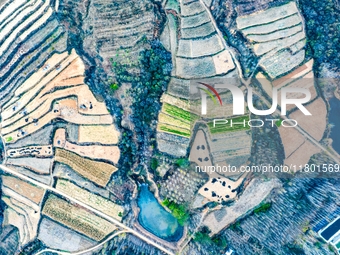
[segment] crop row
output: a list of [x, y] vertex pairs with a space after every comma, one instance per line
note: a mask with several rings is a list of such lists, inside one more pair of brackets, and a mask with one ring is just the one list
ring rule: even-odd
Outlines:
[[42, 213], [47, 216], [73, 229], [78, 232], [83, 234], [97, 241], [101, 240], [117, 228], [109, 222], [79, 207], [77, 207], [53, 195], [49, 195], [49, 196], [45, 203]]
[[109, 181], [112, 174], [118, 170], [115, 166], [102, 162], [92, 160], [84, 158], [74, 153], [56, 147], [55, 161], [65, 164], [71, 167], [75, 171], [84, 177], [92, 181], [101, 186], [106, 186]]

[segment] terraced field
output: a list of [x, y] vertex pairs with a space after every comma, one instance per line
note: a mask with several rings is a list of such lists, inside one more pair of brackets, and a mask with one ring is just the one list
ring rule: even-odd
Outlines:
[[[55, 52], [66, 50], [66, 38], [62, 29], [53, 15], [49, 6], [49, 1], [45, 2], [41, 1], [26, 2], [22, 1], [13, 1], [9, 4], [4, 6], [0, 12], [0, 26], [1, 30], [0, 47], [0, 71], [1, 69], [0, 78], [0, 105], [12, 97], [13, 93], [18, 86], [23, 83], [27, 76], [35, 72], [36, 68], [41, 66], [45, 60]], [[35, 25], [31, 25], [33, 21]]]
[[[217, 76], [225, 76], [232, 77], [237, 76], [234, 62], [222, 36], [215, 23], [212, 17], [209, 9], [210, 5], [209, 1], [203, 2], [196, 0], [191, 1], [166, 1], [164, 7], [167, 14], [167, 21], [160, 38], [166, 49], [172, 53], [173, 70], [172, 75], [167, 92], [163, 95], [162, 100], [164, 103], [162, 110], [159, 116], [157, 140], [158, 147], [161, 151], [171, 155], [182, 156], [186, 155], [189, 143], [181, 139], [177, 142], [176, 136], [187, 137], [191, 137], [191, 129], [196, 121], [200, 118], [194, 114], [193, 109], [188, 102], [190, 98], [190, 81], [194, 79], [200, 79], [211, 78]], [[168, 104], [172, 105], [173, 110], [169, 108]], [[164, 146], [167, 142], [170, 146]]]
[[[83, 84], [83, 80], [84, 66], [74, 50], [71, 55], [63, 54], [65, 58], [62, 62], [58, 55], [54, 55], [50, 62], [55, 64], [48, 73], [50, 65], [49, 62], [34, 75], [29, 78], [14, 94], [20, 99], [11, 102], [11, 104], [6, 105], [1, 115], [3, 119], [3, 125], [1, 132], [7, 142], [12, 143], [38, 130], [47, 124], [53, 119], [60, 118], [75, 124], [111, 124], [113, 120], [109, 114], [104, 104], [97, 101], [89, 90], [87, 86]], [[81, 76], [77, 79], [67, 79], [74, 76]], [[65, 97], [71, 97], [66, 100]]]
[[[156, 16], [154, 12], [154, 5], [148, 0], [116, 1], [98, 0], [89, 2], [88, 14], [84, 20], [84, 31], [86, 35], [84, 42], [84, 46], [93, 56], [100, 55], [95, 59], [98, 65], [102, 65], [107, 73], [112, 74], [112, 62], [111, 60], [114, 56], [114, 61], [119, 61], [123, 64], [126, 64], [130, 67], [136, 64], [135, 62], [138, 60], [139, 52], [147, 46], [146, 41], [152, 39], [154, 35]], [[65, 1], [70, 7], [79, 5], [79, 2]]]
[[[228, 50], [224, 46], [222, 39], [218, 33], [209, 15], [207, 7], [206, 8], [199, 0], [190, 2], [180, 1], [180, 28], [181, 37], [178, 42], [175, 63], [176, 76], [180, 78], [189, 79], [211, 77], [217, 75], [225, 74], [234, 69], [235, 66]], [[198, 18], [199, 22], [195, 23]], [[169, 29], [173, 29], [172, 25]]]
[[117, 228], [109, 222], [102, 218], [91, 213], [80, 207], [75, 206], [64, 200], [54, 195], [49, 195], [45, 203], [43, 208], [42, 213], [50, 218], [75, 230], [79, 233], [83, 234], [89, 237], [94, 240], [99, 241], [106, 237], [106, 236], [114, 231]]
[[301, 64], [302, 64], [305, 58], [305, 52], [304, 48], [306, 44], [305, 33], [303, 21], [295, 2], [291, 2], [280, 6], [269, 8], [265, 10], [251, 13], [238, 17], [236, 21], [237, 23], [237, 27], [248, 40], [256, 56], [260, 57], [260, 65], [270, 78], [274, 79], [291, 71]]
[[[166, 133], [167, 135], [158, 135], [158, 144], [159, 148], [162, 151], [172, 155], [184, 156], [187, 152], [185, 147], [188, 146], [189, 139], [191, 135], [191, 132], [193, 125], [199, 118], [196, 114], [191, 113], [189, 110], [190, 109], [188, 101], [185, 101], [167, 94], [164, 94], [162, 100], [163, 103], [161, 111], [158, 118], [158, 122], [157, 129], [158, 133]], [[176, 136], [187, 138], [183, 143], [183, 139], [180, 140], [176, 139]], [[173, 145], [171, 146], [166, 146], [167, 142]], [[176, 142], [181, 140], [181, 143]]]
[[[54, 10], [58, 8], [59, 2], [36, 0], [31, 1], [13, 0], [0, 5], [0, 92], [1, 132], [7, 157], [3, 164], [20, 173], [47, 185], [53, 185], [54, 157], [74, 167], [82, 176], [75, 181], [80, 192], [87, 176], [100, 185], [105, 186], [117, 168], [112, 165], [118, 162], [120, 155], [117, 145], [120, 135], [116, 128], [104, 102], [100, 102], [85, 83], [85, 65], [75, 49], [67, 48], [68, 35], [57, 19]], [[22, 247], [37, 237], [41, 213], [40, 207], [46, 192], [30, 184], [9, 176], [2, 176], [2, 199], [6, 204], [4, 224], [18, 227], [20, 239], [18, 246]], [[45, 213], [74, 230], [87, 235], [98, 241], [116, 228], [96, 217], [92, 218], [94, 227], [87, 225], [88, 212], [80, 212], [83, 222], [79, 223], [82, 229], [76, 229], [77, 220], [65, 217], [75, 208], [66, 201], [52, 200], [60, 203], [58, 208], [49, 207], [52, 198], [48, 198]], [[53, 146], [53, 136], [57, 128], [65, 129], [65, 136], [73, 142], [65, 143], [65, 148], [80, 154], [80, 156], [71, 152], [54, 150], [59, 145]], [[121, 208], [98, 196], [93, 201], [99, 201], [106, 207], [102, 210], [117, 215]], [[111, 162], [111, 164], [82, 158], [81, 156]], [[84, 190], [83, 197], [89, 199], [86, 192], [91, 192]], [[94, 187], [100, 189], [92, 184], [88, 188]]]
[[[37, 190], [32, 187], [25, 186], [21, 183], [22, 184], [20, 188], [18, 186], [11, 189], [6, 186], [2, 186], [2, 199], [8, 207], [5, 212], [4, 224], [7, 225], [7, 224], [15, 226], [19, 229], [20, 242], [24, 244], [34, 240], [37, 235], [38, 229], [38, 225], [40, 218], [40, 207], [36, 203], [29, 200], [33, 198], [32, 196], [28, 199], [25, 197], [33, 195], [37, 195], [37, 200], [43, 196]], [[24, 191], [25, 195], [19, 194], [21, 189], [27, 188], [29, 189]], [[11, 187], [11, 178], [5, 181]], [[30, 192], [28, 191], [32, 191], [33, 192], [29, 195], [25, 192]], [[20, 182], [16, 184], [17, 186]]]
[[[292, 104], [287, 105], [288, 118], [297, 120], [302, 129], [318, 141], [322, 139], [325, 129], [325, 123], [327, 115], [326, 105], [323, 100], [318, 94], [316, 87], [313, 69], [314, 59], [306, 59], [305, 54], [306, 40], [304, 20], [295, 2], [291, 2], [283, 4], [279, 2], [263, 1], [255, 1], [259, 4], [254, 6], [264, 6], [257, 9], [247, 9], [244, 3], [238, 11], [239, 15], [236, 21], [237, 27], [248, 41], [249, 45], [253, 50], [254, 54], [259, 57], [259, 63], [263, 70], [255, 75], [258, 81], [267, 95], [272, 98], [273, 87], [278, 89], [279, 106], [282, 106], [280, 98], [283, 88], [301, 88], [308, 89], [311, 94], [311, 100], [304, 106], [311, 111], [312, 116], [305, 116]], [[279, 130], [285, 153], [285, 164], [290, 165], [291, 163], [304, 166], [313, 154], [320, 152], [320, 149], [307, 140], [302, 134], [295, 130], [289, 130], [281, 126]], [[306, 96], [301, 93], [288, 93], [286, 98], [295, 99], [303, 98]], [[320, 123], [316, 128], [314, 123]]]
[[157, 130], [169, 133], [186, 137], [190, 137], [191, 133], [192, 123], [198, 120], [198, 116], [180, 108], [174, 105], [171, 105], [167, 103], [163, 103], [162, 110], [159, 116]]

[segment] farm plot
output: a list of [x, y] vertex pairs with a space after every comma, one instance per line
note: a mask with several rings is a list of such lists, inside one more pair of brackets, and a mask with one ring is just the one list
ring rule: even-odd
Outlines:
[[[207, 10], [200, 1], [194, 1], [187, 3], [181, 3], [181, 23], [180, 21], [181, 36], [178, 42], [178, 47], [174, 64], [176, 68], [175, 75], [179, 78], [190, 79], [212, 77], [221, 74], [225, 74], [234, 69], [235, 67], [230, 54], [228, 50], [224, 48], [223, 40], [217, 32], [216, 28], [211, 20]], [[223, 65], [219, 63], [223, 61]]]
[[[16, 90], [14, 94], [17, 99], [21, 98], [20, 99], [20, 104], [14, 104], [9, 108], [12, 105], [6, 104], [4, 107], [4, 111], [3, 115], [6, 119], [13, 115], [17, 111], [22, 110], [30, 101], [33, 98], [38, 94], [41, 89], [47, 86], [46, 93], [50, 88], [48, 86], [55, 86], [49, 82], [56, 78], [64, 72], [69, 74], [72, 67], [72, 69], [80, 68], [80, 71], [84, 71], [81, 68], [81, 64], [77, 58], [77, 56], [73, 50], [70, 55], [66, 52], [60, 54], [56, 54], [52, 55], [49, 59], [45, 61], [44, 66], [36, 71], [36, 72], [26, 79], [24, 83], [19, 87]], [[11, 108], [14, 106], [16, 106], [15, 111]], [[67, 77], [62, 77], [58, 82]], [[6, 116], [5, 112], [8, 114]], [[56, 67], [60, 67], [57, 69]]]
[[43, 145], [39, 146], [28, 146], [10, 149], [9, 149], [6, 151], [7, 157], [13, 158], [20, 157], [25, 157], [29, 156], [38, 157], [52, 157], [53, 155], [52, 150], [52, 146], [50, 145]]
[[[7, 208], [4, 212], [4, 217], [3, 224], [4, 226], [9, 225], [16, 226], [19, 231], [19, 239], [20, 243], [24, 244], [28, 243], [29, 240], [27, 236], [28, 236], [28, 232], [24, 217], [24, 216], [18, 213], [14, 210], [11, 208]], [[2, 200], [4, 200], [9, 199], [3, 197]], [[5, 201], [4, 201], [5, 203], [7, 202]]]
[[66, 37], [63, 28], [59, 26], [59, 24], [54, 15], [41, 27], [29, 36], [29, 40], [21, 41], [18, 37], [0, 58], [1, 67], [0, 76], [6, 77], [1, 86], [2, 92], [0, 95], [0, 104], [8, 102], [13, 95], [17, 87], [21, 85], [29, 76], [35, 73], [37, 67], [42, 65], [54, 52], [64, 52], [66, 49]]
[[230, 179], [220, 176], [212, 178], [204, 185], [200, 188], [199, 193], [200, 194], [205, 197], [211, 201], [220, 202], [227, 201], [231, 200], [235, 198], [237, 194], [237, 189], [241, 184], [244, 180], [246, 174], [244, 174], [236, 181], [234, 181]]
[[115, 166], [102, 162], [92, 160], [84, 158], [74, 153], [60, 148], [56, 148], [55, 161], [62, 163], [67, 165], [82, 176], [99, 185], [100, 186], [106, 186], [110, 179], [112, 174], [118, 170]]
[[164, 103], [162, 107], [162, 112], [169, 115], [179, 119], [187, 123], [191, 123], [195, 122], [199, 118], [197, 115], [193, 114], [188, 111], [182, 109], [176, 106], [165, 103]]
[[9, 158], [6, 160], [6, 164], [11, 165], [17, 166], [21, 166], [31, 170], [32, 171], [39, 174], [44, 175], [49, 175], [52, 163], [52, 162], [50, 158], [41, 158], [25, 157], [21, 157], [19, 158]]
[[274, 87], [278, 88], [278, 89], [283, 87], [294, 81], [295, 79], [299, 79], [306, 75], [308, 73], [312, 72], [313, 64], [314, 63], [313, 59], [303, 65], [299, 67], [292, 72], [285, 76], [275, 80], [272, 82], [273, 86]]
[[157, 132], [157, 145], [159, 150], [168, 154], [171, 155], [178, 157], [182, 157], [186, 155], [190, 140], [189, 138], [168, 133], [161, 132]]
[[176, 134], [186, 136], [190, 136], [190, 121], [195, 118], [195, 115], [194, 115], [189, 112], [175, 106], [165, 103], [164, 103], [162, 107], [162, 111], [159, 116], [159, 119], [158, 130]]
[[[18, 37], [18, 34], [23, 31], [26, 26], [36, 19], [42, 16], [45, 10], [49, 4], [51, 2], [47, 1], [42, 5], [41, 6], [42, 1], [37, 1], [34, 7], [32, 8], [27, 8], [20, 13], [21, 17], [17, 17], [17, 20], [15, 20], [14, 24], [21, 24], [18, 26], [12, 31], [13, 27], [9, 27], [9, 26], [3, 29], [2, 32], [5, 33], [11, 31], [11, 33], [6, 35], [0, 34], [1, 39], [2, 38], [6, 38], [5, 40], [0, 47], [0, 54], [1, 56], [4, 52], [10, 45], [13, 40]], [[23, 19], [23, 15], [27, 14], [32, 12], [32, 14], [29, 18]], [[40, 6], [38, 10], [35, 7]], [[20, 21], [24, 20], [24, 22]]]
[[[105, 119], [109, 115], [101, 115], [85, 114], [77, 108], [82, 106], [85, 107], [85, 104], [79, 104], [79, 101], [81, 101], [81, 96], [76, 96], [86, 94], [89, 90], [87, 85], [82, 85], [62, 90], [58, 90], [55, 92], [47, 95], [41, 100], [34, 100], [38, 102], [30, 104], [21, 112], [17, 114], [11, 118], [6, 120], [4, 124], [3, 133], [5, 134], [11, 132], [19, 127], [23, 127], [32, 123], [39, 123], [33, 120], [37, 120], [48, 114], [51, 110], [51, 105], [53, 105], [53, 114], [49, 115], [54, 116], [67, 119], [71, 113], [76, 117], [78, 116], [79, 120], [75, 119], [69, 122], [81, 123], [86, 124], [90, 122], [89, 118], [100, 118]], [[69, 99], [60, 99], [67, 97], [73, 97]], [[56, 100], [59, 100], [54, 104], [52, 102]]]
[[260, 66], [267, 72], [270, 77], [270, 78], [274, 79], [292, 70], [303, 62], [305, 58], [305, 52], [306, 51], [302, 50], [298, 52], [294, 55], [291, 54], [289, 50], [283, 50], [283, 51], [276, 53], [273, 57], [267, 58], [262, 60]]
[[202, 13], [202, 12], [206, 10], [204, 8], [200, 2], [196, 0], [197, 1], [193, 1], [187, 4], [183, 4], [181, 0], [181, 15], [184, 16], [192, 16], [196, 14]]
[[[76, 96], [77, 98], [78, 111], [83, 114], [101, 115], [108, 114], [105, 104], [97, 101], [90, 90], [89, 90], [87, 85], [84, 85], [84, 65], [76, 53], [72, 51], [71, 55], [65, 59], [63, 54], [59, 55], [54, 55], [52, 59], [59, 62], [52, 64], [53, 61], [48, 61], [37, 73], [33, 75], [15, 91], [15, 95], [21, 98], [20, 99], [7, 106], [2, 113], [3, 123], [3, 128], [19, 120], [25, 120], [29, 117], [37, 119], [45, 114], [49, 111], [53, 100], [70, 96]], [[74, 76], [80, 76], [75, 78]]]
[[[59, 101], [55, 101], [53, 106], [53, 110], [38, 119], [36, 118], [29, 118], [30, 123], [23, 126], [19, 125], [25, 122], [22, 121], [16, 122], [16, 125], [12, 125], [5, 128], [1, 130], [7, 143], [12, 143], [29, 135], [37, 131], [49, 123], [51, 120], [59, 118], [71, 123], [78, 124], [112, 124], [113, 120], [111, 115], [83, 115], [79, 113], [77, 109], [76, 102], [74, 99], [64, 99]], [[14, 130], [11, 132], [9, 131]]]
[[116, 228], [114, 225], [102, 218], [93, 214], [86, 210], [80, 207], [73, 205], [62, 199], [54, 195], [50, 195], [46, 201], [42, 211], [43, 214], [60, 223], [65, 225], [74, 230], [89, 237], [94, 240], [99, 241], [106, 237], [109, 234], [113, 232]]
[[[314, 84], [313, 61], [312, 59], [281, 78], [270, 81], [263, 73], [259, 72], [256, 76], [257, 80], [261, 83], [262, 87], [271, 98], [272, 94], [272, 91], [274, 87], [278, 89], [278, 102], [281, 106], [281, 89], [284, 87], [293, 87], [306, 88], [310, 90], [312, 96], [311, 99], [317, 98], [317, 93]], [[295, 98], [304, 97], [304, 95], [300, 93], [296, 93], [292, 94], [288, 94], [288, 98]], [[295, 105], [287, 105], [287, 110], [289, 111], [293, 109]]]
[[[174, 77], [171, 77], [168, 87], [167, 93], [173, 96], [180, 98], [189, 99], [190, 97], [190, 81]], [[174, 71], [175, 73], [176, 71], [177, 67]]]
[[290, 3], [276, 7], [271, 8], [261, 12], [241, 17], [238, 17], [236, 21], [238, 29], [243, 29], [245, 28], [263, 24], [268, 23], [270, 23], [292, 15], [298, 12], [297, 6], [296, 6], [295, 2], [290, 2]]
[[66, 130], [64, 129], [57, 129], [55, 134], [53, 146], [61, 148], [73, 152], [81, 156], [90, 158], [95, 159], [104, 159], [113, 163], [117, 164], [120, 157], [120, 151], [118, 147], [116, 146], [94, 145], [89, 145], [83, 146], [71, 143], [70, 142], [66, 140]]
[[196, 27], [186, 28], [182, 28], [182, 38], [185, 39], [197, 39], [202, 37], [206, 37], [214, 33], [215, 33], [215, 29], [211, 22], [207, 22], [209, 23], [206, 23]]
[[186, 79], [195, 79], [206, 77], [212, 77], [216, 75], [216, 72], [214, 64], [212, 57], [208, 57], [195, 59], [192, 59], [176, 57], [176, 76]]
[[[2, 8], [2, 11], [0, 15], [0, 25], [3, 26], [3, 25], [7, 20], [13, 16], [13, 13], [16, 13], [16, 10], [23, 7], [22, 6], [27, 2], [23, 0], [18, 0], [20, 1], [13, 1], [9, 3], [6, 7]], [[3, 3], [3, 7], [5, 4], [7, 3]]]
[[183, 16], [181, 19], [181, 28], [183, 29], [190, 28], [194, 27], [199, 26], [205, 23], [210, 22], [210, 18], [207, 12], [204, 11], [196, 15], [185, 17]]
[[159, 116], [158, 131], [161, 131], [178, 135], [186, 137], [190, 137], [191, 131], [190, 132], [191, 126], [197, 119], [198, 121], [198, 116], [180, 108], [176, 106], [167, 103], [163, 103], [162, 110]]
[[119, 133], [116, 129], [114, 125], [80, 125], [78, 128], [78, 142], [81, 143], [91, 143], [110, 144], [116, 144], [118, 143]]
[[190, 155], [189, 157], [191, 162], [194, 162], [200, 167], [212, 166], [212, 162], [208, 145], [205, 132], [202, 130], [198, 130], [195, 137], [194, 141], [190, 149]]
[[[313, 72], [311, 72], [306, 75], [295, 81], [286, 86], [286, 87], [293, 88], [303, 88], [309, 90], [311, 97], [310, 101], [314, 100], [317, 96], [317, 92], [315, 88], [315, 83], [314, 76]], [[296, 98], [294, 99], [303, 98], [307, 95], [303, 93], [288, 93], [286, 94], [287, 98], [291, 99]], [[278, 92], [278, 103], [281, 107], [281, 95], [282, 91], [280, 89]], [[289, 111], [295, 108], [296, 108], [296, 106], [292, 104], [286, 106], [287, 111]]]
[[182, 121], [181, 120], [168, 115], [161, 112], [159, 115], [159, 122], [162, 123], [171, 125], [176, 126], [180, 128], [185, 129], [189, 131], [190, 131], [191, 127], [190, 128], [190, 123]]
[[167, 124], [161, 123], [160, 123], [157, 128], [158, 131], [160, 131], [164, 132], [181, 136], [190, 138], [191, 132], [189, 130], [185, 129], [175, 126]]
[[[11, 190], [4, 188], [4, 201], [7, 205], [9, 207], [24, 217], [25, 227], [27, 231], [24, 234], [27, 239], [25, 240], [30, 241], [31, 241], [36, 237], [38, 229], [38, 225], [40, 218], [40, 207], [28, 200], [26, 200], [21, 196]], [[24, 233], [19, 233], [22, 234]]]
[[119, 220], [121, 220], [121, 217], [124, 211], [123, 207], [114, 203], [107, 199], [86, 190], [74, 184], [69, 181], [61, 179], [58, 179], [56, 185], [56, 189], [61, 191], [78, 200], [102, 212]]
[[[289, 117], [296, 120], [301, 128], [311, 135], [313, 138], [319, 141], [321, 140], [325, 131], [327, 123], [327, 108], [325, 103], [321, 97], [318, 98], [318, 99], [306, 106], [305, 106], [308, 111], [312, 114], [312, 116], [308, 116], [304, 115], [301, 111], [296, 111], [289, 115]], [[317, 125], [314, 124], [317, 123]]]
[[288, 166], [292, 165], [296, 165], [297, 166], [297, 170], [303, 169], [306, 163], [307, 164], [308, 163], [310, 159], [313, 155], [321, 152], [321, 149], [317, 147], [309, 141], [307, 139], [297, 150], [288, 157], [285, 159], [284, 163]]
[[38, 239], [43, 242], [46, 246], [52, 249], [63, 250], [63, 251], [74, 252], [80, 251], [91, 248], [97, 244], [97, 242], [64, 226], [46, 217], [42, 217], [39, 228]]
[[283, 185], [279, 180], [275, 178], [264, 181], [260, 178], [254, 178], [247, 186], [242, 194], [237, 201], [238, 202], [231, 205], [215, 211], [209, 213], [202, 223], [206, 226], [211, 230], [213, 234], [217, 234], [222, 230], [226, 228], [237, 221], [237, 219], [241, 217], [246, 213], [251, 211], [263, 201], [271, 192], [275, 188], [279, 188]]
[[239, 131], [237, 132], [232, 132], [220, 133], [213, 135], [211, 135], [211, 139], [209, 143], [210, 149], [211, 149], [211, 153], [215, 163], [224, 164], [229, 164], [238, 167], [246, 163], [250, 155], [251, 151], [251, 134], [247, 131]]
[[178, 46], [177, 57], [190, 58], [197, 58], [201, 57], [214, 55], [223, 50], [223, 46], [221, 41], [217, 33], [215, 33], [211, 35], [209, 34], [216, 31], [210, 31], [208, 35], [210, 35], [201, 40], [187, 40], [181, 39]]
[[174, 202], [178, 204], [182, 204], [187, 202], [191, 202], [199, 188], [207, 181], [197, 173], [193, 171], [186, 171], [181, 169], [177, 171], [161, 184], [161, 195], [169, 200]]
[[[262, 42], [256, 43], [253, 45], [255, 54], [258, 56], [260, 56], [271, 51], [278, 51], [285, 48], [288, 48], [301, 40], [305, 39], [305, 35], [306, 36], [304, 32], [299, 32], [294, 35], [285, 37], [278, 36], [280, 37], [276, 40], [271, 39], [273, 38], [268, 38], [268, 40]], [[304, 40], [304, 46], [306, 42]]]
[[164, 93], [161, 98], [161, 102], [176, 106], [177, 107], [186, 111], [190, 111], [191, 109], [191, 105], [189, 100], [182, 99], [174, 96], [167, 93]]
[[14, 177], [2, 175], [2, 184], [6, 187], [14, 191], [24, 197], [28, 199], [37, 204], [41, 204], [40, 203], [44, 195], [44, 190], [36, 186], [29, 184], [28, 182], [22, 181]]
[[[8, 39], [9, 36], [11, 31], [13, 31], [13, 30], [17, 32], [21, 30], [23, 28], [19, 29], [15, 27], [23, 20], [27, 19], [31, 21], [35, 19], [36, 17], [35, 13], [39, 13], [40, 9], [44, 10], [48, 4], [48, 2], [42, 9], [42, 1], [35, 1], [25, 5], [23, 9], [16, 17], [5, 24], [6, 25], [2, 27], [0, 34], [1, 41]], [[0, 55], [2, 55], [2, 51], [1, 53]]]
[[229, 119], [227, 124], [224, 123], [224, 120], [222, 123], [218, 122], [215, 123], [215, 126], [213, 121], [207, 123], [211, 134], [215, 134], [227, 132], [232, 132], [246, 130], [250, 130], [250, 129], [249, 125], [248, 127], [249, 115], [244, 115], [246, 116], [237, 117]]
[[301, 25], [301, 19], [298, 14], [294, 14], [294, 15], [286, 17], [274, 22], [266, 24], [262, 24], [257, 26], [247, 27], [249, 28], [242, 29], [242, 33], [248, 36], [249, 35], [255, 36], [255, 35], [259, 36], [278, 32], [278, 30], [293, 27], [299, 26], [300, 23]]

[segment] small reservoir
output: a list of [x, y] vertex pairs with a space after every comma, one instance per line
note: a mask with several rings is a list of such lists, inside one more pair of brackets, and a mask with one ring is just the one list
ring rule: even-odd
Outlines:
[[179, 224], [177, 220], [172, 214], [168, 212], [159, 204], [157, 200], [154, 196], [149, 190], [147, 184], [142, 184], [140, 187], [140, 192], [138, 198], [137, 203], [140, 209], [140, 212], [138, 216], [138, 220], [141, 226], [156, 236], [169, 242], [176, 242], [182, 237], [183, 233], [183, 227]]

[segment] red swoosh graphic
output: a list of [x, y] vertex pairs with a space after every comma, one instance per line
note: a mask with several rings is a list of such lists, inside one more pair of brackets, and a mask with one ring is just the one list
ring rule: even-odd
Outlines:
[[213, 89], [215, 88], [210, 85], [200, 82], [198, 82], [198, 83], [207, 87], [208, 88], [215, 94], [219, 101], [221, 106], [222, 106], [222, 101], [218, 93], [215, 89]]

